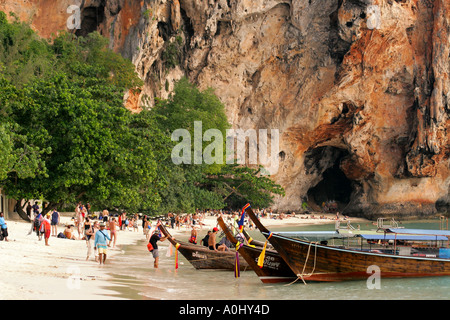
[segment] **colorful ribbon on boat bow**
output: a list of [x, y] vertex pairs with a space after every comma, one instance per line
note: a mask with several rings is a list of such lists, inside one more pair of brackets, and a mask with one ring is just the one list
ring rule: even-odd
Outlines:
[[242, 212], [240, 220], [238, 221], [239, 231], [242, 232], [244, 226], [244, 222], [245, 214], [246, 209], [250, 207], [250, 204], [248, 203], [242, 208]]
[[178, 267], [178, 249], [180, 246], [180, 245], [178, 242], [175, 246], [175, 268], [177, 271]]
[[249, 246], [255, 248], [256, 246], [251, 244], [251, 243], [253, 240], [253, 238], [249, 237], [249, 239], [247, 241]]
[[266, 240], [264, 244], [263, 250], [262, 251], [258, 259], [257, 265], [261, 268], [263, 267], [265, 255], [267, 245], [268, 241], [271, 237], [272, 236], [272, 232], [270, 232], [269, 235]]
[[241, 277], [240, 276], [240, 266], [239, 255], [238, 250], [244, 245], [238, 241], [236, 245], [236, 249], [235, 266], [235, 278]]

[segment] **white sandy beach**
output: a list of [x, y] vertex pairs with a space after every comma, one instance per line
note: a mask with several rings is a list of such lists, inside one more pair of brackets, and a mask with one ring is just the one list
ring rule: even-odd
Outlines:
[[[114, 264], [114, 255], [124, 254], [120, 246], [134, 244], [145, 238], [140, 223], [138, 232], [128, 231], [119, 231], [115, 249], [108, 249], [108, 258], [105, 265], [100, 266], [92, 257], [86, 262], [87, 249], [85, 240], [70, 240], [51, 237], [49, 241], [49, 246], [45, 246], [44, 240], [39, 241], [35, 233], [27, 235], [30, 228], [30, 223], [17, 220], [6, 220], [9, 234], [8, 242], [0, 241], [0, 300], [41, 300], [45, 299], [64, 300], [88, 300], [119, 299], [114, 292], [107, 289], [109, 278], [107, 274]], [[326, 215], [326, 219], [301, 219], [299, 214], [298, 217], [279, 220], [261, 218], [262, 223], [267, 226], [302, 225], [330, 223], [335, 215]], [[203, 229], [215, 227], [217, 223], [216, 217], [205, 217]], [[183, 227], [179, 230], [170, 229], [172, 236], [186, 235], [190, 232], [190, 228]], [[57, 232], [63, 232], [65, 223], [70, 221], [70, 216], [63, 216]], [[356, 223], [367, 220], [350, 218], [350, 221]], [[153, 265], [153, 259], [149, 256], [149, 266]], [[167, 246], [168, 242], [163, 242], [160, 246]], [[157, 225], [154, 220], [152, 226]], [[162, 257], [162, 259], [174, 259], [170, 258]]]

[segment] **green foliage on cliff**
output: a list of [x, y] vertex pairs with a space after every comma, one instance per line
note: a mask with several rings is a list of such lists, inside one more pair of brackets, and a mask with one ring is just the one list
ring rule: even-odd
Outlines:
[[170, 137], [173, 130], [185, 128], [192, 132], [194, 121], [202, 121], [203, 131], [212, 128], [218, 129], [224, 134], [229, 127], [223, 105], [210, 89], [202, 92], [184, 78], [178, 82], [172, 96], [166, 100], [159, 100], [155, 108], [136, 114], [127, 110], [123, 103], [124, 92], [143, 84], [136, 74], [132, 63], [108, 49], [108, 41], [97, 33], [91, 33], [85, 38], [62, 33], [50, 42], [41, 39], [26, 25], [18, 21], [8, 22], [4, 13], [0, 12], [0, 179], [0, 185], [10, 197], [17, 199], [42, 199], [49, 203], [47, 210], [66, 204], [73, 204], [79, 201], [89, 201], [93, 208], [118, 208], [127, 210], [156, 213], [177, 212], [192, 212], [198, 208], [222, 208], [226, 206], [238, 206], [248, 201], [264, 206], [269, 204], [273, 193], [282, 193], [281, 189], [267, 178], [259, 177], [256, 171], [243, 167], [212, 164], [192, 165], [175, 165], [170, 156], [175, 143]]
[[[169, 161], [164, 172], [169, 183], [167, 188], [161, 193], [164, 211], [183, 211], [191, 212], [198, 208], [205, 208], [220, 209], [225, 207], [234, 208], [241, 207], [250, 201], [256, 207], [266, 207], [272, 203], [273, 194], [284, 194], [284, 190], [267, 177], [260, 174], [259, 169], [242, 166], [225, 164], [225, 156], [223, 151], [222, 158], [222, 163], [181, 164], [175, 165]], [[158, 123], [161, 129], [169, 134], [178, 129], [188, 129], [191, 139], [191, 163], [193, 163], [195, 129], [194, 122], [201, 122], [201, 138], [208, 129], [217, 129], [223, 138], [222, 147], [225, 151], [226, 135], [226, 130], [230, 128], [225, 112], [225, 108], [211, 88], [201, 91], [183, 77], [176, 85], [170, 98], [166, 100], [159, 100], [152, 111], [160, 115], [161, 119]], [[205, 149], [211, 142], [202, 140], [200, 146], [204, 153]]]

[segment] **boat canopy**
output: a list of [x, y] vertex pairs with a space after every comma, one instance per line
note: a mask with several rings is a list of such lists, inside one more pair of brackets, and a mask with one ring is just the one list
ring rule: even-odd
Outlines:
[[438, 230], [418, 229], [414, 229], [394, 228], [390, 228], [385, 230], [387, 231], [385, 232], [401, 234], [420, 235], [441, 236], [450, 237], [450, 231], [448, 230]]
[[424, 235], [402, 235], [396, 234], [398, 235], [388, 234], [384, 235], [380, 234], [376, 235], [372, 234], [360, 234], [359, 236], [364, 239], [369, 240], [397, 240], [418, 241], [446, 241], [449, 239], [448, 238], [444, 236]]
[[273, 232], [276, 234], [287, 237], [300, 239], [307, 241], [321, 241], [333, 239], [339, 239], [353, 237], [356, 235], [354, 234], [341, 234], [335, 231], [288, 231], [284, 232]]

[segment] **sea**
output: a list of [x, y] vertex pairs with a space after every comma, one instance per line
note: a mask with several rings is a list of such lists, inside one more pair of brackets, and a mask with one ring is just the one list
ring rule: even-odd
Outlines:
[[[145, 240], [136, 244], [121, 247], [124, 253], [113, 258], [109, 267], [109, 274], [111, 278], [111, 285], [107, 289], [112, 290], [115, 296], [125, 299], [136, 300], [201, 300], [266, 301], [287, 300], [291, 301], [308, 300], [345, 300], [349, 301], [364, 300], [448, 300], [450, 296], [450, 277], [435, 277], [392, 279], [381, 279], [377, 282], [370, 281], [316, 282], [304, 284], [301, 280], [294, 283], [274, 284], [263, 284], [252, 270], [241, 272], [240, 277], [236, 278], [233, 271], [203, 270], [196, 270], [180, 253], [179, 258], [179, 268], [175, 269], [175, 255], [168, 256], [169, 246], [160, 246], [160, 259], [159, 268], [155, 269], [153, 265], [153, 258], [146, 248]], [[271, 228], [271, 231], [300, 231], [334, 230], [334, 223], [296, 227]], [[439, 229], [439, 220], [405, 221], [399, 225], [406, 228]], [[258, 230], [253, 230], [249, 232], [254, 239], [265, 240]], [[362, 224], [360, 229], [373, 230], [374, 226], [370, 224]], [[199, 240], [204, 236], [200, 233]]]

